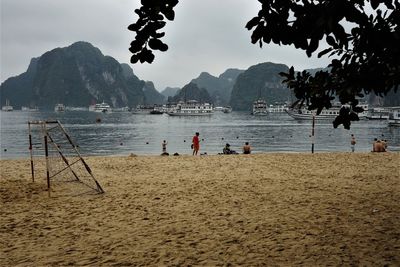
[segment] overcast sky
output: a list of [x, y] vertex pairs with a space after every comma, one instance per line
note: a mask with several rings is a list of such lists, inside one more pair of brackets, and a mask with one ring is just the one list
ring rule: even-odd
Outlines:
[[97, 47], [106, 55], [112, 56], [122, 63], [129, 63], [140, 79], [153, 81], [157, 89], [161, 91], [166, 87], [182, 87], [205, 70], [216, 77], [229, 68], [246, 69], [251, 66], [263, 62], [283, 63], [296, 69], [326, 67], [328, 59], [307, 58], [305, 52], [291, 47], [264, 44], [263, 48], [250, 43], [251, 32], [245, 29], [245, 23], [258, 13], [260, 6], [258, 0], [181, 0], [177, 7], [175, 20], [167, 23], [166, 35], [163, 39], [169, 46], [169, 51], [156, 53], [155, 61], [151, 64], [130, 64], [130, 53], [128, 49], [135, 34], [127, 30], [127, 26], [138, 18], [133, 10], [141, 5], [139, 0], [1, 0], [1, 81], [25, 72], [32, 57], [38, 57], [48, 51], [57, 47], [65, 47], [77, 41], [87, 41]]

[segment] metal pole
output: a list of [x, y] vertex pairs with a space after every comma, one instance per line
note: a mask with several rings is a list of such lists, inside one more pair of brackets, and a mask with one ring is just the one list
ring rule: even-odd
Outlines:
[[79, 157], [81, 161], [92, 178], [95, 182], [99, 192], [102, 193], [104, 193], [104, 191], [98, 182], [95, 178], [90, 168], [84, 160], [79, 152], [76, 147], [72, 140], [64, 128], [58, 120], [57, 123], [62, 130], [64, 134], [67, 138], [69, 142], [73, 148], [75, 152]]
[[312, 123], [312, 132], [311, 136], [312, 142], [311, 153], [314, 153], [314, 138], [315, 140], [314, 136], [315, 122], [315, 114], [313, 114]]
[[30, 122], [28, 122], [29, 138], [29, 146], [31, 162], [31, 168], [32, 182], [34, 182], [34, 171], [33, 154], [33, 149], [32, 140], [31, 127]]
[[49, 169], [48, 154], [48, 150], [47, 135], [44, 136], [45, 147], [45, 151], [46, 165], [47, 182], [47, 186], [49, 197], [50, 195], [50, 178]]

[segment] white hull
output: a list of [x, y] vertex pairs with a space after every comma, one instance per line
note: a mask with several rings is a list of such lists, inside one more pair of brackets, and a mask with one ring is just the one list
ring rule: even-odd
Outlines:
[[374, 116], [367, 116], [366, 118], [370, 120], [386, 120], [390, 117], [387, 115], [382, 115], [380, 116], [376, 115]]
[[389, 120], [388, 123], [389, 126], [395, 126], [400, 127], [400, 120]]
[[366, 118], [370, 120], [385, 120], [389, 119], [389, 109], [385, 108], [377, 107], [373, 108], [372, 108], [369, 110], [367, 115]]
[[33, 108], [29, 108], [29, 107], [22, 106], [21, 109], [21, 111], [39, 111], [39, 108], [37, 107]]
[[13, 111], [13, 106], [10, 105], [10, 102], [7, 98], [6, 101], [5, 106], [2, 107], [2, 111], [9, 112]]
[[133, 111], [132, 109], [132, 114], [140, 114], [142, 115], [147, 114], [151, 114], [149, 113], [155, 109], [134, 109]]
[[2, 111], [9, 112], [13, 111], [13, 107], [8, 105], [7, 106], [3, 106], [2, 109]]
[[173, 112], [167, 112], [168, 115], [173, 116], [210, 116], [214, 114], [212, 112], [204, 113], [189, 113]]
[[89, 106], [89, 111], [91, 111], [99, 113], [107, 113], [111, 112], [111, 107], [107, 104], [104, 102], [100, 104], [97, 104]]
[[[302, 120], [312, 120], [313, 118], [313, 114], [310, 114], [296, 113], [297, 110], [295, 108], [294, 110], [290, 109], [285, 111], [287, 112], [287, 114], [293, 118], [295, 119]], [[322, 120], [334, 120], [338, 114], [332, 115], [325, 115], [321, 114], [314, 117], [317, 119]]]
[[108, 113], [111, 111], [108, 109], [103, 109], [101, 110], [94, 110], [94, 112], [101, 113]]
[[268, 115], [268, 111], [264, 110], [266, 111], [254, 111], [252, 114], [252, 115], [257, 116], [267, 116]]
[[[317, 112], [313, 111], [310, 111], [304, 108], [303, 108], [299, 110], [296, 108], [291, 108], [287, 110], [286, 109], [287, 114], [293, 118], [295, 119], [302, 120], [313, 120], [313, 115]], [[331, 107], [333, 108], [327, 110], [323, 109], [320, 114], [314, 117], [318, 120], [333, 120], [338, 116], [340, 111], [340, 107]], [[367, 111], [368, 107], [364, 105], [363, 108], [366, 110], [358, 114], [359, 119], [366, 119], [367, 115]]]
[[400, 126], [400, 110], [396, 109], [398, 110], [394, 110], [389, 114], [388, 125], [391, 126]]

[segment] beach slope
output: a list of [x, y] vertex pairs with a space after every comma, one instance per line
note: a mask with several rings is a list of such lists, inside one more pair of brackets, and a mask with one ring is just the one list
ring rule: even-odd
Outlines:
[[0, 266], [64, 266], [68, 265], [115, 266], [133, 265], [156, 266], [239, 266], [298, 266], [341, 266], [356, 265], [369, 266], [400, 265], [400, 153], [323, 153], [311, 154], [297, 153], [293, 154], [275, 154], [157, 157], [153, 156], [89, 157], [87, 161], [106, 193], [102, 194], [89, 193], [74, 195], [73, 183], [61, 186], [55, 183], [50, 196], [46, 190], [44, 162], [39, 163], [36, 181], [32, 184], [29, 159], [0, 161]]

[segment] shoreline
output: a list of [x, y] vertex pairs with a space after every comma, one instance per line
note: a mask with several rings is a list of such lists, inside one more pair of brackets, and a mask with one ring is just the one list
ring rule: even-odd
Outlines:
[[[313, 153], [310, 151], [272, 151], [252, 152], [251, 155], [263, 155], [284, 154], [297, 154], [301, 155], [302, 154], [306, 155], [311, 154], [309, 155], [316, 154], [371, 154], [392, 153], [397, 154], [395, 153], [400, 153], [400, 149], [398, 150], [388, 150], [384, 152], [360, 151], [350, 152], [352, 151], [342, 151], [322, 150], [318, 150]], [[81, 154], [82, 158], [111, 157], [113, 158], [118, 157], [128, 157], [132, 154], [136, 157], [160, 157], [162, 152], [158, 154], [139, 154], [133, 153], [117, 154], [109, 154], [105, 155], [101, 154]], [[0, 161], [7, 160], [30, 160], [29, 154], [23, 157], [15, 156], [17, 157], [12, 157], [0, 158]], [[220, 156], [224, 154], [220, 153], [200, 154], [197, 156]], [[183, 154], [179, 154], [178, 156], [192, 156], [191, 152]], [[245, 155], [241, 152], [238, 154], [233, 154], [229, 156]], [[36, 157], [44, 159], [44, 155], [39, 156], [41, 157], [35, 156]], [[172, 157], [174, 152], [169, 154], [169, 157]], [[198, 153], [203, 153], [202, 151]]]
[[29, 159], [0, 160], [0, 226], [0, 250], [4, 266], [95, 265], [99, 266], [120, 265], [168, 266], [173, 265], [221, 266], [304, 265], [400, 265], [400, 166], [400, 153], [316, 152], [318, 153], [265, 153], [245, 155], [169, 156], [106, 156], [84, 157], [106, 194], [78, 193], [71, 182], [66, 185], [54, 184], [49, 197], [46, 187], [44, 161], [38, 163], [37, 181], [32, 184]]

